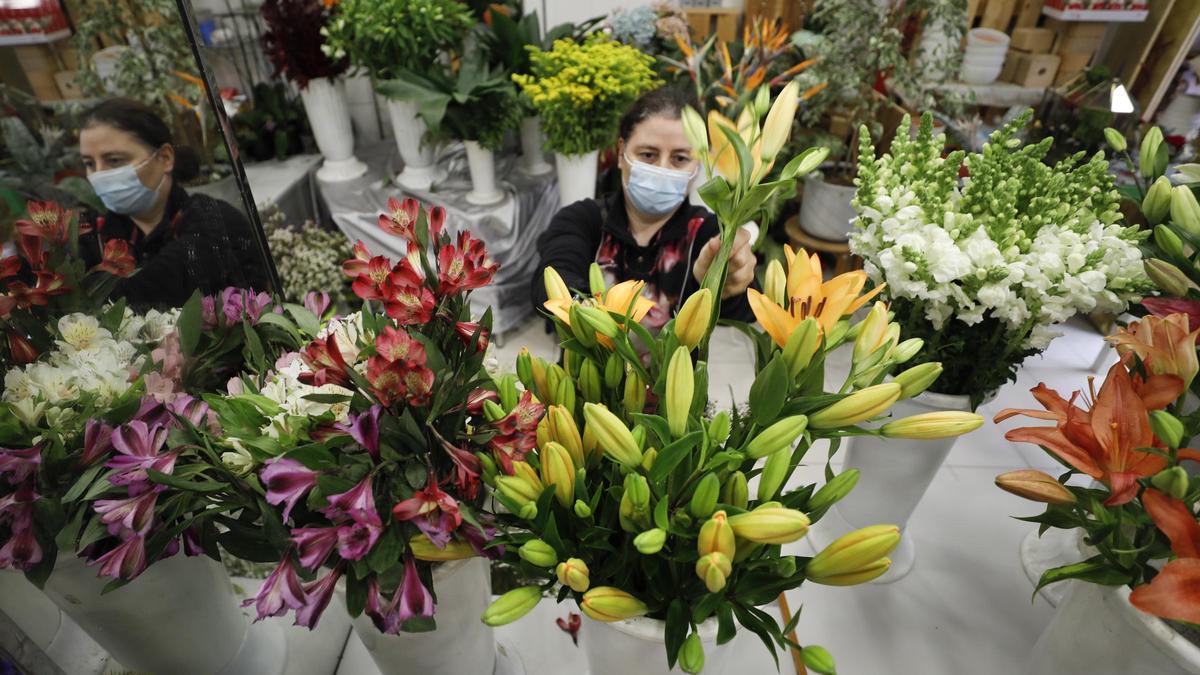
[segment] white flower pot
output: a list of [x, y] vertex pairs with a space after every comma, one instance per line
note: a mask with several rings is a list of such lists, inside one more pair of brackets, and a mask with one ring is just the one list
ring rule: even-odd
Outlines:
[[496, 186], [494, 153], [474, 141], [464, 141], [468, 162], [468, 166], [472, 184], [472, 190], [465, 196], [468, 202], [475, 205], [490, 205], [498, 203], [504, 200], [506, 194]]
[[226, 572], [219, 563], [205, 556], [188, 557], [180, 553], [155, 563], [129, 584], [101, 595], [110, 578], [96, 578], [96, 567], [87, 567], [81, 557], [61, 557], [43, 592], [124, 668], [154, 673], [212, 675], [266, 675], [282, 673], [286, 663], [286, 645], [281, 625], [270, 623], [259, 624], [251, 631], [249, 618], [241, 610]]
[[553, 168], [545, 160], [543, 146], [543, 136], [541, 131], [539, 119], [535, 116], [530, 116], [522, 120], [519, 131], [522, 153], [522, 157], [519, 165], [522, 171], [529, 175], [543, 175], [550, 172]]
[[345, 79], [345, 86], [347, 105], [356, 137], [360, 143], [376, 142], [385, 138], [383, 109], [374, 90], [369, 75], [359, 75]]
[[300, 92], [316, 143], [326, 160], [316, 174], [319, 180], [330, 182], [347, 181], [361, 176], [367, 172], [367, 166], [354, 156], [354, 136], [343, 82], [321, 77], [309, 81], [306, 87]]
[[598, 169], [598, 150], [579, 155], [566, 155], [559, 153], [554, 154], [558, 180], [561, 206], [565, 206], [581, 200], [594, 198]]
[[479, 620], [491, 601], [490, 569], [487, 561], [481, 558], [449, 562], [436, 567], [433, 574], [437, 629], [429, 632], [383, 635], [364, 613], [354, 620], [355, 632], [381, 672], [390, 675], [444, 675], [489, 674], [495, 671], [496, 649], [493, 629]]
[[0, 570], [0, 611], [7, 615], [44, 653], [66, 673], [85, 675], [99, 675], [105, 671], [107, 659], [104, 651], [73, 621], [67, 616], [41, 591], [25, 579], [24, 574], [13, 570]]
[[[909, 573], [915, 561], [914, 543], [905, 531], [908, 519], [919, 503], [955, 443], [957, 438], [930, 440], [887, 439], [873, 436], [859, 436], [849, 440], [843, 469], [858, 468], [861, 476], [852, 492], [833, 507], [820, 522], [822, 535], [818, 543], [824, 545], [847, 532], [875, 524], [895, 524], [901, 528], [901, 542], [891, 555], [892, 567], [876, 583], [895, 582]], [[970, 411], [969, 397], [924, 392], [916, 397], [897, 402], [891, 410], [892, 420], [934, 411]]]
[[802, 199], [799, 220], [802, 229], [808, 234], [819, 239], [834, 242], [845, 242], [853, 228], [852, 222], [857, 215], [851, 203], [857, 189], [852, 185], [841, 185], [827, 182], [818, 175], [811, 175], [805, 179], [805, 187]]
[[[665, 675], [682, 672], [677, 663], [674, 669], [668, 670], [665, 646], [665, 621], [642, 617], [610, 623], [596, 621], [583, 614], [583, 625], [580, 631], [580, 642], [587, 658], [588, 672], [593, 675], [635, 673], [639, 675]], [[710, 619], [698, 627], [705, 656], [705, 666], [701, 672], [705, 675], [722, 675], [738, 672], [732, 658], [734, 641], [721, 645], [716, 644], [718, 625], [716, 619]]]
[[413, 102], [389, 99], [387, 105], [396, 143], [404, 164], [402, 171], [396, 178], [397, 183], [404, 187], [417, 190], [428, 190], [436, 178], [436, 170], [433, 147], [423, 141], [427, 130], [426, 123], [417, 115], [418, 105]]
[[1071, 584], [1071, 588], [1031, 652], [1028, 667], [1023, 671], [1029, 675], [1059, 675], [1086, 673], [1098, 675], [1151, 674], [1159, 675], [1200, 674], [1200, 648], [1178, 633], [1165, 622], [1134, 607], [1128, 601], [1130, 590], [1126, 587], [1111, 587], [1083, 582], [1062, 582]]

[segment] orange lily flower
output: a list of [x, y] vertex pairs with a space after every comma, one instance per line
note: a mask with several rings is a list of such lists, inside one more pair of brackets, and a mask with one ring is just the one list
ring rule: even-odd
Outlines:
[[1134, 589], [1130, 597], [1131, 604], [1143, 611], [1163, 618], [1200, 623], [1200, 526], [1195, 515], [1183, 501], [1168, 496], [1150, 488], [1142, 496], [1143, 505], [1158, 528], [1167, 535], [1177, 559], [1168, 563], [1151, 582]]
[[[654, 306], [652, 301], [642, 296], [642, 291], [645, 285], [644, 281], [629, 280], [614, 285], [603, 295], [597, 294], [593, 305], [597, 308], [623, 316], [629, 316], [631, 321], [639, 323]], [[574, 301], [568, 298], [546, 300], [543, 306], [565, 325], [570, 326], [570, 309]], [[611, 350], [614, 346], [611, 339], [603, 335], [597, 335], [597, 340]], [[627, 329], [622, 319], [617, 323]]]
[[1123, 358], [1135, 354], [1143, 361], [1149, 372], [1158, 375], [1176, 375], [1184, 381], [1185, 388], [1189, 387], [1200, 368], [1195, 345], [1200, 332], [1200, 327], [1189, 333], [1189, 320], [1186, 314], [1176, 313], [1163, 318], [1151, 315], [1133, 323], [1107, 339], [1112, 342]]
[[1041, 383], [1032, 390], [1035, 397], [1047, 410], [1005, 409], [994, 418], [997, 423], [1018, 415], [1054, 421], [1056, 426], [1027, 427], [1010, 430], [1005, 436], [1010, 441], [1036, 443], [1066, 464], [1102, 482], [1110, 488], [1111, 495], [1104, 505], [1115, 506], [1129, 502], [1135, 497], [1138, 489], [1137, 478], [1154, 475], [1166, 465], [1167, 458], [1137, 449], [1163, 446], [1150, 429], [1149, 410], [1160, 409], [1177, 399], [1184, 390], [1182, 379], [1171, 375], [1155, 375], [1144, 381], [1134, 381], [1122, 363], [1116, 363], [1110, 370], [1098, 394], [1092, 389], [1090, 407], [1078, 407], [1075, 402], [1082, 392], [1075, 392], [1069, 401]]
[[785, 254], [788, 262], [787, 293], [790, 307], [785, 309], [754, 289], [747, 290], [750, 305], [758, 321], [780, 347], [785, 346], [790, 335], [803, 320], [812, 317], [816, 319], [823, 333], [830, 331], [842, 317], [852, 314], [882, 291], [885, 285], [880, 285], [864, 295], [860, 294], [868, 278], [865, 272], [858, 270], [839, 275], [827, 282], [823, 281], [821, 261], [817, 254], [808, 255], [802, 248], [798, 255], [785, 245]]
[[1178, 558], [1200, 558], [1200, 522], [1185, 502], [1154, 489], [1147, 489], [1142, 496], [1142, 503], [1155, 524], [1170, 540], [1172, 550]]

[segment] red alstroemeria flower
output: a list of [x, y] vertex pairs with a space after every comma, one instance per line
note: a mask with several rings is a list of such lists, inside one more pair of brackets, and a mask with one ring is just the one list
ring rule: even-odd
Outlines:
[[446, 210], [441, 206], [435, 206], [427, 211], [431, 237], [431, 241], [433, 245], [437, 244], [444, 229], [446, 218]]
[[537, 427], [545, 412], [545, 406], [534, 400], [532, 392], [525, 391], [516, 405], [510, 413], [493, 424], [500, 434], [535, 434]]
[[436, 302], [432, 292], [419, 281], [413, 283], [407, 280], [407, 275], [393, 273], [383, 287], [384, 301], [387, 315], [402, 325], [426, 324], [432, 317]]
[[34, 306], [44, 306], [48, 304], [49, 297], [67, 294], [70, 290], [65, 284], [65, 277], [57, 273], [43, 270], [36, 273], [36, 281], [35, 286], [31, 288], [23, 282], [17, 281], [8, 282], [10, 294], [18, 308], [25, 309]]
[[342, 265], [343, 273], [349, 277], [354, 278], [367, 273], [367, 264], [371, 260], [372, 256], [362, 241], [358, 240], [353, 247], [353, 251], [354, 257], [343, 262]]
[[18, 234], [16, 238], [17, 247], [20, 252], [21, 257], [23, 257], [34, 271], [40, 270], [44, 267], [47, 258], [48, 252], [41, 238], [34, 236]]
[[416, 242], [415, 233], [415, 227], [419, 212], [420, 205], [414, 198], [406, 198], [402, 201], [389, 197], [388, 204], [388, 213], [379, 215], [379, 225], [382, 230], [390, 234], [402, 237], [412, 242]]
[[488, 259], [482, 241], [473, 238], [468, 231], [464, 230], [458, 234], [457, 245], [446, 244], [441, 249], [438, 256], [439, 293], [445, 295], [455, 294], [464, 290], [472, 290], [488, 285], [492, 280], [498, 268], [498, 264]]
[[1005, 437], [1010, 441], [1035, 443], [1045, 448], [1064, 463], [1102, 482], [1109, 487], [1112, 496], [1104, 503], [1110, 507], [1127, 503], [1137, 495], [1137, 478], [1154, 475], [1167, 464], [1164, 457], [1137, 449], [1162, 446], [1150, 429], [1148, 414], [1150, 410], [1162, 408], [1177, 398], [1184, 390], [1181, 378], [1167, 375], [1152, 376], [1137, 387], [1122, 363], [1116, 363], [1110, 370], [1098, 394], [1092, 391], [1092, 406], [1081, 408], [1074, 403], [1081, 393], [1076, 391], [1068, 401], [1042, 384], [1032, 390], [1035, 397], [1047, 410], [1006, 409], [995, 417], [997, 423], [1017, 415], [1055, 421], [1054, 427], [1027, 427], [1010, 430]]
[[349, 368], [337, 344], [336, 336], [332, 333], [323, 339], [317, 339], [312, 342], [300, 353], [300, 357], [312, 372], [301, 373], [299, 379], [306, 384], [319, 387], [328, 384], [346, 385], [350, 380], [348, 373]]
[[415, 365], [404, 372], [403, 378], [407, 402], [414, 407], [428, 405], [435, 377], [433, 371], [423, 365]]
[[376, 338], [375, 344], [378, 355], [390, 362], [402, 362], [417, 365], [424, 365], [426, 361], [426, 356], [423, 344], [414, 338], [405, 330], [387, 326]]
[[352, 284], [352, 290], [360, 298], [368, 301], [385, 299], [381, 289], [392, 272], [392, 262], [384, 256], [376, 256], [367, 261], [365, 272], [357, 277]]
[[[1189, 326], [1200, 326], [1200, 300], [1195, 300], [1172, 298], [1155, 297], [1144, 299], [1141, 304], [1154, 316], [1166, 317], [1172, 314], [1187, 314]], [[1200, 336], [1196, 336], [1197, 342], [1200, 343]]]
[[443, 440], [441, 444], [442, 449], [449, 455], [455, 467], [454, 476], [454, 484], [460, 494], [469, 501], [474, 499], [478, 494], [482, 464], [476, 456], [467, 450], [456, 447]]
[[0, 259], [0, 280], [16, 275], [20, 271], [21, 265], [21, 258], [15, 255]]
[[[37, 359], [38, 353], [36, 349], [28, 339], [19, 333], [13, 330], [8, 330], [6, 334], [11, 362], [16, 365], [24, 365], [31, 363]], [[0, 315], [6, 314], [6, 312], [0, 311]]]
[[488, 443], [496, 460], [500, 463], [501, 467], [505, 474], [512, 475], [513, 471], [513, 462], [524, 461], [526, 454], [536, 447], [536, 435], [528, 433], [515, 433], [494, 436]]
[[102, 271], [123, 278], [127, 277], [135, 271], [136, 263], [126, 240], [114, 239], [106, 242], [102, 255], [102, 262], [93, 267], [93, 271]]
[[30, 220], [17, 220], [15, 229], [21, 234], [43, 239], [50, 243], [60, 245], [66, 243], [70, 224], [77, 215], [75, 211], [64, 209], [56, 202], [39, 202], [31, 201], [26, 205], [30, 216]]
[[481, 352], [486, 351], [490, 337], [488, 330], [481, 328], [480, 324], [476, 322], [457, 322], [455, 328], [457, 333], [463, 341], [465, 345], [470, 346], [471, 337], [478, 333], [478, 336], [475, 342], [475, 347], [476, 351]]
[[17, 298], [11, 295], [0, 295], [0, 318], [7, 318], [17, 306]]
[[405, 367], [405, 362], [393, 362], [381, 356], [373, 356], [368, 360], [366, 378], [371, 387], [372, 392], [383, 406], [389, 406], [394, 402], [405, 398], [406, 391], [404, 379]]
[[441, 490], [431, 474], [426, 488], [418, 491], [410, 498], [396, 504], [393, 509], [393, 516], [400, 521], [412, 521], [430, 540], [437, 548], [444, 548], [449, 541], [452, 534], [462, 522], [462, 517], [457, 504], [453, 497]]

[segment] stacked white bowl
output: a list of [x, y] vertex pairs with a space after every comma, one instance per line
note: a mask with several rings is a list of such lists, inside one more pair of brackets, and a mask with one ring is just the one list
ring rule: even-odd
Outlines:
[[969, 84], [988, 84], [996, 80], [1003, 68], [1010, 41], [1009, 36], [1000, 31], [987, 28], [974, 28], [967, 33], [967, 42], [962, 64], [961, 75], [962, 81]]

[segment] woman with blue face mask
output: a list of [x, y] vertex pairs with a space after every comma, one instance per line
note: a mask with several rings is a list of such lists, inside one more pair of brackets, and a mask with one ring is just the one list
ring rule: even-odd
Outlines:
[[137, 306], [181, 306], [197, 289], [209, 294], [230, 286], [265, 289], [267, 276], [244, 214], [229, 203], [202, 194], [189, 194], [179, 185], [197, 176], [200, 164], [192, 151], [174, 144], [171, 131], [152, 108], [132, 100], [110, 99], [83, 113], [79, 147], [88, 180], [108, 212], [93, 217], [93, 231], [84, 237], [80, 247], [89, 267], [100, 262], [105, 243], [116, 238], [127, 241], [138, 270], [118, 284], [113, 294]]
[[[632, 279], [646, 281], [643, 295], [656, 303], [642, 324], [657, 330], [669, 320], [691, 293], [695, 292], [719, 248], [719, 229], [714, 215], [703, 206], [689, 203], [688, 195], [703, 170], [684, 133], [680, 112], [694, 101], [680, 89], [664, 87], [643, 95], [624, 115], [619, 125], [618, 162], [622, 178], [619, 190], [561, 208], [539, 240], [540, 265], [531, 285], [534, 307], [540, 309], [546, 298], [541, 271], [548, 266], [555, 268], [569, 288], [587, 290], [589, 266], [594, 262], [600, 265], [609, 284]], [[722, 318], [754, 321], [744, 292], [753, 280], [756, 260], [751, 248], [751, 233], [745, 229], [738, 233], [723, 294]]]

